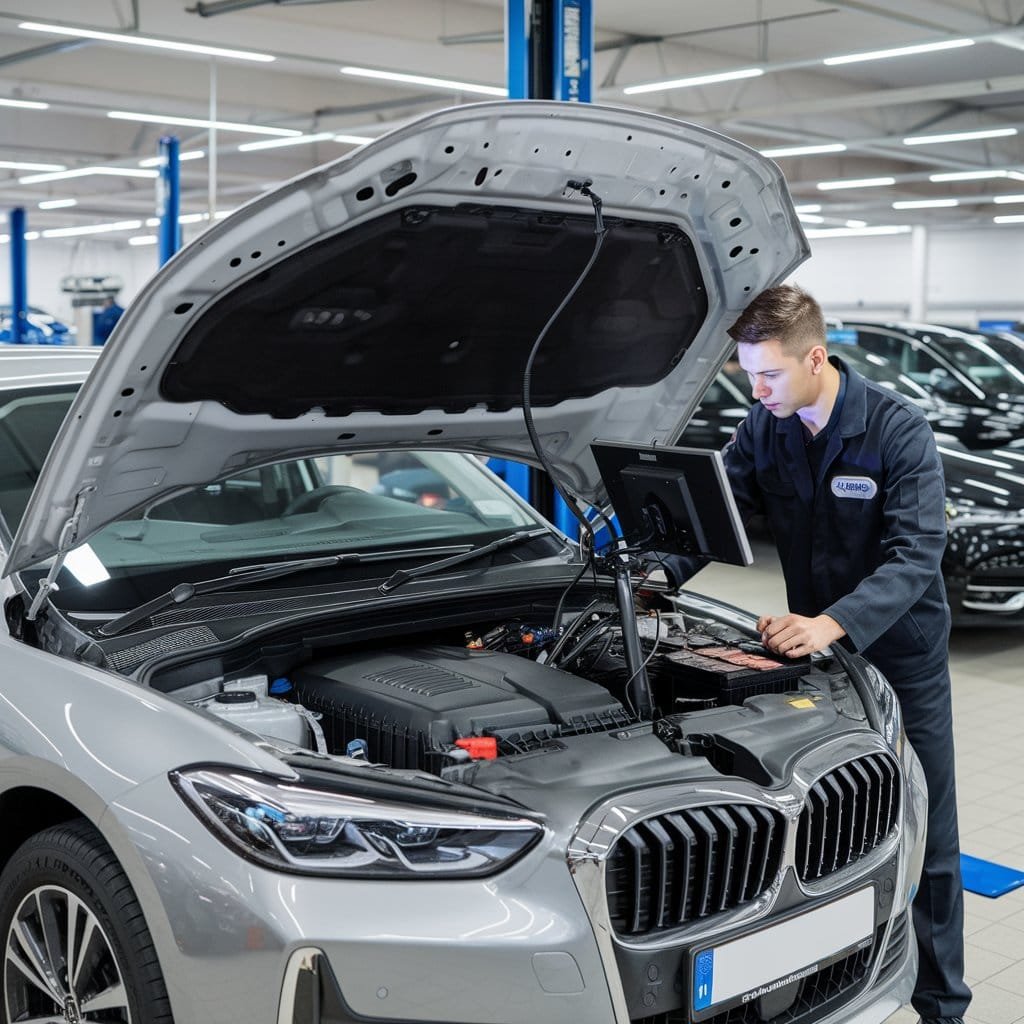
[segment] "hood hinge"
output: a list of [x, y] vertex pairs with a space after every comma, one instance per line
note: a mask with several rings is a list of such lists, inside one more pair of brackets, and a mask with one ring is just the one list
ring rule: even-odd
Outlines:
[[58, 549], [46, 578], [40, 581], [37, 591], [26, 614], [26, 621], [34, 621], [55, 584], [55, 580], [60, 571], [77, 535], [78, 527], [85, 504], [86, 496], [96, 488], [86, 487], [76, 497], [74, 510], [61, 529], [58, 544]]

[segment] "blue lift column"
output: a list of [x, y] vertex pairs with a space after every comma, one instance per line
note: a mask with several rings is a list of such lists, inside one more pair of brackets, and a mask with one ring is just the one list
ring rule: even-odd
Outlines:
[[[506, 66], [508, 93], [511, 99], [551, 99], [569, 102], [589, 102], [591, 98], [591, 77], [593, 61], [593, 0], [506, 0]], [[491, 460], [490, 467], [569, 536], [578, 538], [579, 526], [577, 520], [543, 474], [504, 460]]]
[[160, 176], [158, 180], [157, 214], [160, 219], [159, 232], [159, 266], [164, 264], [181, 248], [181, 232], [179, 219], [180, 203], [179, 140], [172, 136], [165, 136], [160, 138]]
[[25, 239], [26, 223], [25, 208], [18, 207], [12, 209], [9, 214], [10, 236], [11, 284], [11, 344], [25, 344], [27, 318], [27, 243]]

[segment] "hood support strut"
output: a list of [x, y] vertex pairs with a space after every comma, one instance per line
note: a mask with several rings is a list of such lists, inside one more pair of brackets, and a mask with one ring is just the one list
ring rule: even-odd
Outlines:
[[42, 606], [55, 586], [55, 581], [76, 538], [79, 524], [87, 496], [94, 488], [88, 486], [76, 495], [74, 510], [62, 528], [60, 533], [58, 549], [45, 579], [41, 580], [26, 615], [26, 621], [35, 621]]

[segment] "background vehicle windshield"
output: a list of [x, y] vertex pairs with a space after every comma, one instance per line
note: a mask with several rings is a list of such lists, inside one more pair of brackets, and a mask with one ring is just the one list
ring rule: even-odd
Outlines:
[[931, 344], [988, 394], [998, 396], [1007, 395], [1024, 396], [1024, 372], [995, 351], [990, 342], [983, 337], [960, 337], [932, 336]]

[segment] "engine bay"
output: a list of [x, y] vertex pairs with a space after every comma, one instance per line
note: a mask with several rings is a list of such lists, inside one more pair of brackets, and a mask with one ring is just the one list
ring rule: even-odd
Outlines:
[[[458, 643], [452, 630], [430, 637], [395, 638], [392, 643], [313, 653], [282, 669], [280, 663], [249, 662], [246, 673], [186, 686], [177, 696], [265, 738], [330, 755], [352, 757], [398, 770], [426, 771], [447, 778], [465, 778], [468, 767], [578, 748], [589, 737], [655, 736], [673, 753], [701, 755], [721, 772], [767, 780], [767, 772], [749, 736], [752, 715], [760, 722], [772, 719], [772, 747], [792, 728], [831, 727], [838, 714], [863, 725], [864, 709], [842, 668], [829, 658], [784, 661], [773, 656], [758, 642], [730, 625], [673, 611], [639, 612], [637, 625], [655, 706], [653, 720], [645, 720], [633, 706], [621, 625], [614, 605], [594, 602], [556, 630], [539, 622], [513, 618], [479, 629], [465, 628]], [[731, 730], [748, 737], [742, 741], [723, 738]]]

